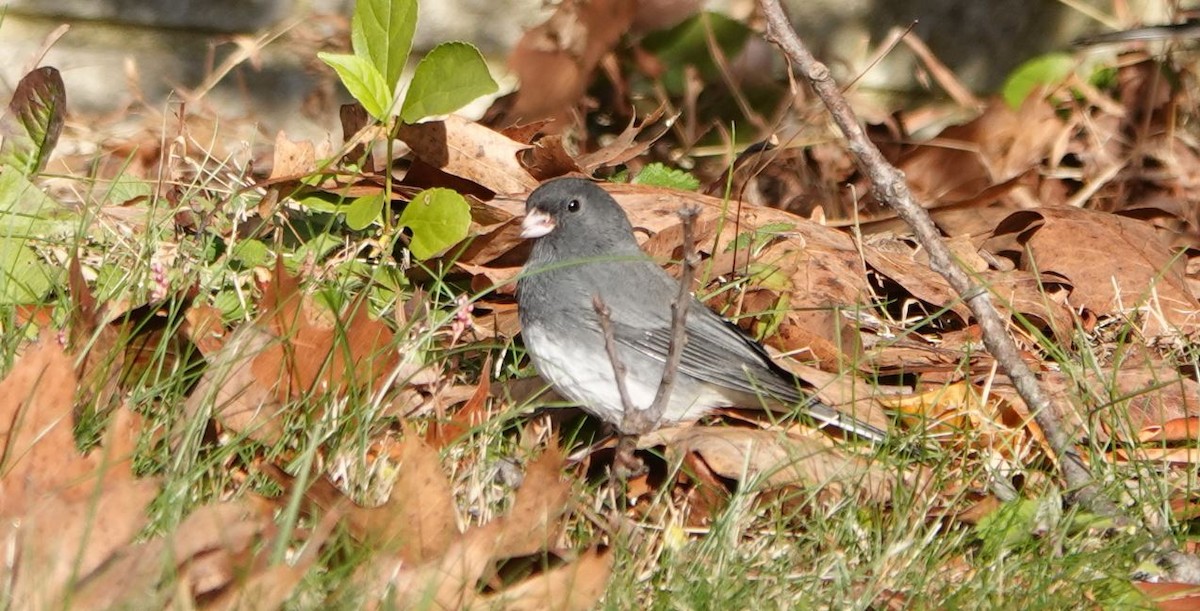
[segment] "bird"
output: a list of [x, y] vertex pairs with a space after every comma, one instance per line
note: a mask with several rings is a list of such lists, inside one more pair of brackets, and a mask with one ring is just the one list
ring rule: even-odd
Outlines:
[[[672, 304], [679, 296], [679, 283], [640, 249], [627, 214], [610, 194], [589, 179], [570, 176], [548, 180], [532, 191], [526, 200], [521, 236], [534, 242], [517, 284], [518, 311], [524, 347], [539, 375], [563, 396], [593, 416], [621, 430], [625, 412], [594, 299], [598, 298], [607, 307], [618, 361], [624, 366], [627, 396], [634, 409], [648, 409], [658, 391], [669, 350], [672, 327]], [[689, 294], [691, 301], [685, 320], [685, 341], [674, 387], [657, 426], [691, 423], [719, 408], [765, 406], [776, 412], [802, 407], [820, 427], [833, 427], [872, 442], [885, 442], [888, 432], [837, 411], [801, 390], [802, 382], [774, 362], [763, 346]]]

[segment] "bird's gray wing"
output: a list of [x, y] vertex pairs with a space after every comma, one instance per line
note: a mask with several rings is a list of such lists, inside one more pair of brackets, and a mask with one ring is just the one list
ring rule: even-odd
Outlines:
[[[738, 327], [709, 310], [696, 300], [690, 306], [685, 328], [687, 337], [680, 365], [680, 373], [749, 395], [770, 397], [793, 406], [803, 403], [810, 416], [824, 425], [831, 425], [866, 439], [878, 442], [886, 440], [887, 432], [838, 411], [801, 391], [797, 378], [773, 362], [764, 348], [741, 331]], [[651, 326], [626, 324], [614, 321], [614, 335], [617, 343], [632, 348], [664, 363], [669, 349], [671, 330], [669, 323], [661, 322]]]
[[[691, 377], [740, 392], [769, 396], [788, 403], [795, 403], [804, 399], [790, 374], [781, 374], [763, 348], [744, 334], [737, 327], [713, 313], [697, 301], [690, 305], [685, 327], [687, 338], [680, 364], [680, 372]], [[652, 325], [633, 325], [614, 320], [614, 334], [617, 342], [663, 362], [669, 350], [671, 330], [669, 319]]]

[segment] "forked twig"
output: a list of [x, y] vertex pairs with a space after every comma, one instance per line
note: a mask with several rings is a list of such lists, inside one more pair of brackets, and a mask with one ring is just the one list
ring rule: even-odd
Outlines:
[[677, 375], [687, 341], [686, 330], [686, 320], [691, 302], [691, 288], [695, 273], [695, 263], [694, 222], [700, 211], [696, 206], [685, 206], [676, 212], [681, 221], [683, 246], [682, 265], [677, 295], [671, 305], [671, 331], [666, 359], [659, 386], [652, 404], [645, 410], [627, 411], [625, 415], [625, 426], [640, 435], [650, 432], [657, 427], [668, 404], [675, 385]]
[[[1116, 525], [1129, 525], [1129, 518], [1099, 489], [1095, 479], [1076, 451], [1072, 438], [1064, 428], [1059, 410], [1042, 391], [1034, 375], [1022, 358], [987, 290], [971, 281], [970, 277], [957, 265], [926, 210], [915, 201], [902, 173], [888, 162], [867, 136], [826, 66], [817, 61], [792, 28], [778, 0], [759, 0], [767, 24], [766, 39], [778, 47], [820, 97], [846, 139], [848, 147], [859, 167], [869, 177], [875, 197], [890, 207], [912, 230], [917, 240], [928, 253], [931, 268], [941, 274], [966, 303], [980, 324], [985, 345], [1028, 406], [1057, 456], [1063, 480], [1072, 497], [1090, 511], [1112, 519]], [[1166, 567], [1175, 581], [1200, 583], [1200, 558], [1177, 550], [1170, 538], [1160, 535], [1156, 548], [1160, 562]]]
[[629, 395], [626, 380], [626, 368], [618, 354], [614, 331], [612, 327], [610, 310], [597, 293], [593, 298], [593, 308], [597, 314], [605, 343], [606, 352], [613, 370], [615, 381], [623, 408], [626, 414], [633, 410], [633, 405]]
[[633, 456], [638, 436], [651, 432], [658, 426], [673, 392], [686, 341], [686, 320], [691, 302], [691, 286], [694, 279], [696, 263], [695, 256], [694, 223], [699, 211], [698, 207], [688, 206], [678, 210], [683, 234], [683, 258], [678, 291], [671, 305], [671, 328], [667, 355], [659, 385], [651, 405], [644, 409], [638, 409], [630, 398], [625, 378], [627, 370], [619, 355], [609, 309], [599, 294], [593, 296], [593, 307], [597, 314], [605, 344], [605, 348], [612, 367], [623, 410], [622, 422], [617, 426], [621, 437], [618, 443], [614, 460], [619, 476], [624, 478], [635, 472], [637, 462]]

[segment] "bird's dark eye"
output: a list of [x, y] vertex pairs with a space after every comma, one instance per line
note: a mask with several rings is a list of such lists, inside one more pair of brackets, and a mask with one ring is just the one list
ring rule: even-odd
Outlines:
[[581, 206], [581, 202], [577, 199], [571, 199], [567, 204], [567, 208], [569, 212], [575, 212], [579, 210]]

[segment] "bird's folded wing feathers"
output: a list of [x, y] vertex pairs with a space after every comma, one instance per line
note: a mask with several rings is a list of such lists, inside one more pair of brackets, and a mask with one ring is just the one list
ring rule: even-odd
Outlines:
[[[688, 316], [686, 328], [687, 338], [679, 368], [683, 374], [737, 391], [767, 396], [789, 403], [797, 403], [805, 397], [790, 381], [782, 378], [773, 370], [768, 356], [759, 345], [751, 341], [730, 323], [708, 312]], [[661, 362], [665, 360], [669, 350], [671, 330], [669, 326], [641, 327], [626, 325], [616, 322], [614, 326], [615, 339], [620, 344], [637, 350]]]

